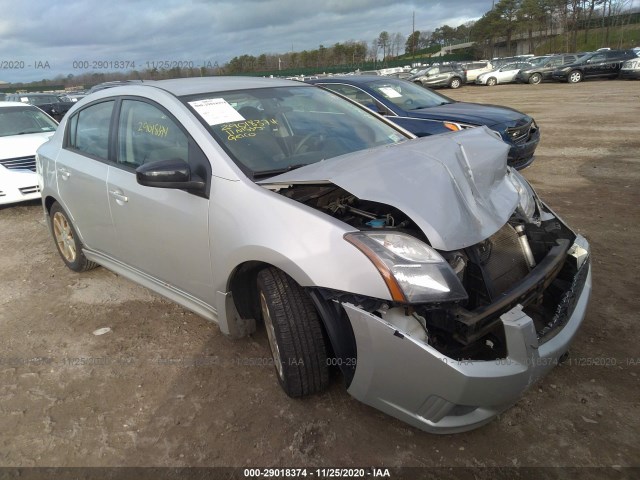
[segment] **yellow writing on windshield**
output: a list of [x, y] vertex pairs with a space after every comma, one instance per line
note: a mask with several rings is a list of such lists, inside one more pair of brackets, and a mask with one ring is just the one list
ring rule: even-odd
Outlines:
[[226, 124], [220, 129], [227, 134], [227, 140], [231, 141], [235, 141], [242, 138], [252, 137], [256, 136], [256, 132], [263, 131], [269, 127], [278, 125], [277, 120], [275, 119], [263, 119], [259, 120], [247, 120], [240, 122], [235, 122]]

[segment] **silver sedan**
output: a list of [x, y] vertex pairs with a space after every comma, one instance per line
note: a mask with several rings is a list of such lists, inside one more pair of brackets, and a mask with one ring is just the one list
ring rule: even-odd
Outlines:
[[544, 204], [522, 176], [505, 165], [509, 147], [485, 127], [418, 139], [365, 108], [318, 87], [282, 80], [221, 77], [148, 82], [103, 90], [80, 100], [66, 115], [52, 139], [38, 150], [38, 172], [45, 214], [61, 258], [71, 270], [84, 271], [102, 265], [173, 300], [217, 324], [228, 336], [243, 337], [265, 326], [279, 383], [290, 397], [308, 396], [328, 388], [331, 368], [340, 371], [350, 395], [426, 431], [444, 433], [468, 430], [486, 423], [518, 400], [522, 393], [563, 358], [585, 315], [591, 287], [589, 246]]

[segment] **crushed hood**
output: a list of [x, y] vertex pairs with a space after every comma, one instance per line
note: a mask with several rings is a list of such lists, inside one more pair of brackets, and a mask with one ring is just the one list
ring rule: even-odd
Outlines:
[[425, 234], [434, 248], [447, 251], [464, 248], [484, 240], [499, 230], [508, 220], [516, 208], [519, 198], [507, 168], [508, 146], [485, 126], [459, 132], [422, 138], [387, 147], [361, 151], [319, 162], [258, 182], [263, 185], [279, 185], [332, 183], [361, 199], [386, 204], [397, 208], [410, 217]]

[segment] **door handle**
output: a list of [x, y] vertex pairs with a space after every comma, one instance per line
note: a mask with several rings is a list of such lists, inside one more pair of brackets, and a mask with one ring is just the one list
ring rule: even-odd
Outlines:
[[62, 167], [59, 167], [58, 170], [62, 179], [65, 180], [67, 180], [70, 176], [71, 175], [69, 171], [66, 169]]
[[125, 203], [128, 202], [128, 197], [118, 190], [110, 190], [109, 192], [111, 196], [115, 198], [117, 201]]

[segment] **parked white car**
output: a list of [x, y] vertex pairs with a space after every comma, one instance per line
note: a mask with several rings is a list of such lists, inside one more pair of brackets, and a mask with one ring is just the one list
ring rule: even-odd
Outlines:
[[36, 169], [35, 154], [37, 149], [52, 136], [57, 127], [57, 123], [37, 107], [18, 102], [0, 102], [0, 205], [25, 201], [40, 198], [40, 191], [35, 173]]
[[529, 68], [533, 65], [528, 62], [514, 62], [503, 66], [493, 71], [484, 73], [480, 75], [476, 78], [475, 83], [483, 85], [492, 86], [499, 84], [515, 82], [516, 76], [521, 69]]
[[493, 71], [495, 69], [489, 61], [476, 61], [474, 62], [470, 62], [464, 65], [467, 73], [467, 83], [474, 83], [479, 75], [489, 72]]

